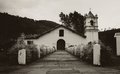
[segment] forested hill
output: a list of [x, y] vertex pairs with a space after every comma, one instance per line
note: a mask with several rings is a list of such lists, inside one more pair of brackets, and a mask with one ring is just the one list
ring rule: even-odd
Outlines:
[[113, 29], [105, 31], [99, 32], [99, 38], [106, 46], [110, 46], [113, 50], [114, 53], [116, 53], [116, 41], [115, 36], [114, 38], [115, 33], [120, 32], [120, 28], [116, 29]]
[[3, 48], [7, 46], [8, 47], [12, 45], [12, 41], [14, 44], [14, 40], [19, 36], [20, 36], [21, 33], [30, 34], [40, 34], [45, 31], [55, 27], [55, 26], [60, 25], [56, 23], [51, 21], [43, 20], [35, 20], [24, 17], [22, 17], [11, 15], [7, 13], [0, 13], [0, 48]]

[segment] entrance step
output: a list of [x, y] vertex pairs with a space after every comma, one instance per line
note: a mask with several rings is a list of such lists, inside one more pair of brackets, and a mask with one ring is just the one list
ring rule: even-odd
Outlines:
[[54, 52], [54, 53], [47, 56], [41, 59], [41, 61], [78, 61], [80, 59], [77, 58], [65, 51], [59, 51], [61, 50]]
[[47, 70], [46, 74], [80, 74], [80, 71], [79, 70], [75, 70], [63, 69], [56, 69], [48, 71]]

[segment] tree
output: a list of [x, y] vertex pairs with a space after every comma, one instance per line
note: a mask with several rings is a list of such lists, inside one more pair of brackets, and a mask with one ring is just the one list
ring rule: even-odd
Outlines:
[[60, 16], [61, 20], [59, 20], [63, 23], [61, 24], [65, 24], [67, 27], [71, 27], [70, 23], [69, 16], [65, 14], [62, 12], [61, 12], [59, 16]]
[[60, 20], [64, 25], [75, 30], [77, 32], [83, 34], [85, 33], [85, 29], [84, 25], [85, 17], [79, 13], [75, 11], [73, 13], [65, 14], [62, 12], [59, 14]]

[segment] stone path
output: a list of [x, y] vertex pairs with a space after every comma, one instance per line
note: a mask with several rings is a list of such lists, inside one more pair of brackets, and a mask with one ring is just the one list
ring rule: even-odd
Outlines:
[[100, 67], [96, 67], [85, 63], [81, 61], [77, 58], [73, 56], [65, 51], [58, 51], [54, 53], [45, 57], [44, 58], [39, 60], [35, 62], [30, 65], [24, 67], [18, 70], [16, 70], [8, 74], [120, 74], [120, 71], [115, 69], [106, 68]]

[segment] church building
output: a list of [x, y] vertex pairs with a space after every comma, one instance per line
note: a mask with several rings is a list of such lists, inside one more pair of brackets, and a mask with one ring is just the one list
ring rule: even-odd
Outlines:
[[85, 21], [85, 35], [80, 34], [73, 30], [63, 25], [56, 26], [55, 28], [51, 29], [48, 31], [44, 33], [43, 34], [33, 38], [26, 38], [25, 41], [26, 44], [34, 43], [35, 44], [38, 46], [44, 45], [52, 48], [53, 47], [57, 49], [58, 50], [63, 50], [68, 47], [72, 45], [76, 45], [87, 44], [89, 42], [98, 41], [98, 19], [97, 15], [93, 15], [91, 11], [89, 11], [89, 13], [83, 16], [86, 18]]

